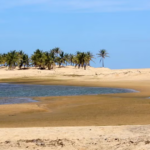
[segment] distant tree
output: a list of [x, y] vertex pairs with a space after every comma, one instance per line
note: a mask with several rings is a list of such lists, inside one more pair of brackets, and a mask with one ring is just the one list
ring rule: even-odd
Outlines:
[[90, 66], [90, 61], [93, 61], [94, 56], [89, 50], [86, 54], [87, 56], [88, 66]]
[[26, 65], [28, 68], [29, 64], [29, 58], [27, 54], [25, 54], [21, 49], [19, 52], [19, 65], [18, 63], [19, 69], [23, 68], [21, 67], [24, 66], [24, 69]]
[[39, 67], [40, 69], [45, 68], [45, 55], [43, 51], [38, 49], [37, 49], [31, 57], [32, 62], [35, 67]]
[[50, 51], [53, 52], [54, 52], [54, 53], [57, 57], [61, 52], [60, 48], [58, 47], [54, 48]]
[[64, 65], [66, 60], [65, 59], [65, 54], [62, 50], [61, 53], [60, 52], [59, 57], [56, 58], [56, 61], [58, 64], [60, 68], [63, 63]]
[[99, 58], [100, 56], [100, 62], [102, 62], [102, 67], [104, 67], [104, 59], [107, 57], [109, 57], [107, 51], [105, 49], [101, 49], [103, 50], [100, 50], [98, 54], [97, 54]]
[[2, 54], [0, 54], [0, 65], [2, 65]]
[[78, 65], [78, 68], [82, 67], [83, 69], [83, 66], [86, 71], [86, 67], [90, 65], [90, 62], [94, 57], [91, 52], [81, 52], [77, 51], [77, 52], [73, 59], [73, 62], [75, 65], [76, 68]]
[[6, 66], [6, 59], [7, 53], [6, 55], [5, 53], [1, 55], [2, 59], [1, 57], [2, 61], [1, 59], [1, 65]]
[[14, 68], [18, 65], [19, 61], [19, 54], [20, 53], [16, 52], [16, 50], [12, 51], [10, 51], [6, 56], [6, 63], [9, 68], [10, 69]]
[[70, 61], [69, 60], [69, 54], [65, 53], [64, 56], [65, 63], [67, 66]]
[[69, 62], [72, 66], [73, 65], [74, 55], [73, 54], [69, 54]]
[[[44, 69], [48, 68], [48, 70], [49, 70], [53, 69], [56, 64], [60, 67], [63, 65], [67, 65], [70, 64], [74, 66], [80, 68], [84, 68], [86, 71], [86, 67], [89, 66], [90, 66], [90, 62], [93, 61], [94, 56], [90, 51], [88, 52], [83, 52], [77, 51], [75, 55], [73, 54], [68, 54], [63, 52], [60, 48], [56, 47], [49, 51], [47, 51], [45, 52], [39, 49], [36, 50], [31, 57], [30, 57], [21, 50], [19, 51], [13, 50], [15, 51], [11, 51], [6, 54], [0, 54], [0, 66], [7, 66], [11, 69], [16, 67], [17, 66], [21, 69], [24, 65], [24, 68], [27, 67], [32, 64], [32, 66], [39, 67], [40, 69]], [[101, 49], [97, 55], [100, 57], [100, 62], [102, 62], [102, 66], [104, 67], [104, 59], [107, 57], [109, 57], [107, 52], [105, 51], [107, 50]]]
[[27, 54], [23, 54], [22, 60], [24, 68], [27, 67], [29, 67], [29, 62], [30, 60], [28, 55]]
[[18, 53], [19, 55], [19, 66], [20, 70], [23, 65], [23, 57], [24, 53], [21, 49]]
[[50, 52], [45, 52], [45, 64], [48, 68], [48, 70], [54, 69], [53, 68], [55, 65], [55, 53], [52, 49]]

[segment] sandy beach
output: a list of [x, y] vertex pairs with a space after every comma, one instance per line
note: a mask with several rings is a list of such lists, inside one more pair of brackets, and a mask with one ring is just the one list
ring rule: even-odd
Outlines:
[[[82, 78], [85, 82], [87, 80], [104, 81], [109, 80], [107, 81], [123, 80], [121, 81], [128, 80], [149, 80], [150, 73], [150, 69], [124, 69], [112, 70], [108, 68], [99, 68], [87, 67], [87, 69], [85, 71], [83, 68], [79, 69], [72, 66], [68, 66], [64, 67], [60, 67], [62, 68], [56, 67], [52, 70], [40, 70], [34, 67], [26, 70], [20, 70], [16, 69], [12, 70], [9, 70], [5, 67], [1, 67], [0, 70], [0, 79], [19, 78], [44, 78], [48, 77], [46, 78], [64, 79], [69, 79], [69, 77], [74, 77], [73, 79], [81, 80]], [[76, 78], [76, 77], [80, 77], [81, 78]]]
[[40, 101], [38, 103], [26, 104], [4, 105], [0, 105], [0, 149], [5, 150], [5, 149], [14, 150], [34, 149], [39, 150], [61, 149], [68, 150], [116, 150], [114, 149], [123, 150], [146, 150], [150, 149], [150, 136], [149, 132], [150, 128], [150, 92], [150, 69], [129, 69], [113, 70], [106, 68], [96, 68], [88, 67], [87, 70], [79, 69], [75, 69], [74, 67], [68, 66], [69, 67], [56, 68], [53, 70], [39, 70], [35, 68], [24, 70], [7, 70], [7, 68], [0, 68], [0, 82], [32, 84], [70, 85], [85, 86], [110, 87], [133, 89], [140, 92], [134, 93], [113, 94], [84, 96], [41, 97], [33, 98]]
[[117, 150], [115, 149], [122, 150], [146, 150], [150, 149], [150, 126], [128, 126], [116, 127], [112, 127], [108, 126], [110, 127], [65, 127], [43, 128], [28, 128], [6, 129], [0, 129], [0, 133], [1, 137], [0, 142], [0, 150], [8, 149], [11, 150], [27, 150], [25, 149], [34, 150]]

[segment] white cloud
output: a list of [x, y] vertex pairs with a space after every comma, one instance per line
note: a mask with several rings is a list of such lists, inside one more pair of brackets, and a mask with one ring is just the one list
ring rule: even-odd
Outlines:
[[[13, 8], [18, 7], [31, 6], [29, 5], [37, 6], [37, 9], [42, 11], [43, 10], [47, 11], [62, 12], [106, 12], [125, 11], [129, 11], [146, 10], [150, 10], [150, 1], [148, 0], [4, 0], [2, 1], [4, 2], [0, 1], [0, 10]], [[35, 7], [34, 8], [35, 10]]]
[[148, 0], [115, 0], [64, 0], [62, 1], [58, 0], [52, 3], [63, 8], [60, 9], [66, 8], [65, 9], [77, 11], [94, 12], [105, 12], [122, 11], [127, 11], [144, 10], [150, 10], [150, 1]]

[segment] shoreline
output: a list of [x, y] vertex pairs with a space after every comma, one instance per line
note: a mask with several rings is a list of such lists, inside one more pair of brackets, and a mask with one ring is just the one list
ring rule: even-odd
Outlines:
[[[132, 93], [111, 94], [93, 95], [69, 96], [63, 96], [41, 97], [33, 97], [33, 101], [34, 100], [40, 101], [37, 103], [33, 103], [17, 104], [4, 106], [0, 106], [1, 111], [0, 120], [4, 120], [0, 125], [0, 127], [45, 127], [52, 126], [50, 127], [59, 126], [98, 126], [132, 125], [136, 125], [140, 124], [143, 125], [150, 124], [149, 109], [150, 111], [150, 99], [148, 99], [149, 95], [150, 85], [150, 81], [131, 81], [116, 81], [102, 82], [88, 81], [82, 81], [70, 80], [64, 80], [47, 78], [43, 79], [24, 78], [19, 79], [7, 79], [8, 82], [13, 83], [29, 84], [28, 83], [34, 84], [57, 85], [61, 85], [86, 86], [105, 87], [116, 88], [133, 89], [140, 92]], [[0, 82], [4, 82], [7, 80], [0, 80]], [[30, 118], [28, 117], [30, 113]]]
[[[50, 86], [56, 86], [61, 87], [59, 86], [66, 87], [80, 87], [84, 88], [82, 87], [93, 88], [97, 88], [95, 89], [99, 88], [99, 90], [102, 89], [107, 89], [118, 90], [122, 90], [122, 92], [120, 91], [116, 91], [113, 93], [112, 91], [110, 92], [107, 91], [106, 94], [104, 90], [104, 93], [103, 93], [91, 94], [93, 93], [85, 94], [73, 94], [73, 93], [69, 95], [65, 94], [67, 95], [51, 95], [52, 93], [51, 94], [46, 96], [39, 95], [35, 96], [37, 95], [32, 96], [26, 95], [23, 94], [23, 96], [19, 95], [20, 96], [14, 95], [16, 96], [1, 96], [0, 101], [0, 105], [6, 105], [21, 104], [32, 103], [36, 102], [34, 103], [40, 102], [34, 99], [36, 98], [33, 99], [33, 97], [44, 97], [42, 98], [47, 97], [57, 97], [66, 96], [64, 97], [71, 96], [92, 96], [101, 95], [118, 94], [125, 94], [134, 93], [138, 93], [139, 91], [132, 89], [122, 88], [102, 87], [88, 86], [84, 87], [86, 86], [79, 86], [81, 85], [76, 86], [70, 85], [52, 85], [50, 84]], [[15, 82], [16, 83], [1, 83], [0, 81], [0, 86], [1, 84], [3, 85], [7, 85], [7, 86], [11, 85], [13, 89], [13, 85], [20, 85], [25, 86], [23, 85], [31, 86], [35, 84], [24, 84], [23, 84]], [[41, 84], [40, 84], [36, 84], [38, 86], [46, 86]], [[28, 88], [31, 90], [29, 86]], [[49, 86], [49, 85], [45, 85], [47, 86]], [[1, 85], [0, 87], [2, 88]], [[16, 90], [18, 90], [17, 88]], [[92, 92], [94, 93], [94, 91]], [[11, 102], [12, 101], [14, 102]]]

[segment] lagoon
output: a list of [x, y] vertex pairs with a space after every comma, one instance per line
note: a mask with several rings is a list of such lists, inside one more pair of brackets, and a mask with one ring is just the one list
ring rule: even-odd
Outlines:
[[114, 88], [110, 88], [92, 87], [85, 87], [79, 86], [81, 87], [75, 86], [71, 86], [53, 85], [43, 85], [17, 84], [1, 83], [0, 86], [0, 105], [7, 104], [25, 103], [32, 102], [38, 102], [33, 100], [32, 101], [32, 97], [39, 97], [58, 96], [67, 96], [86, 95], [91, 95], [106, 94], [125, 93], [132, 93], [137, 91], [129, 89]]

